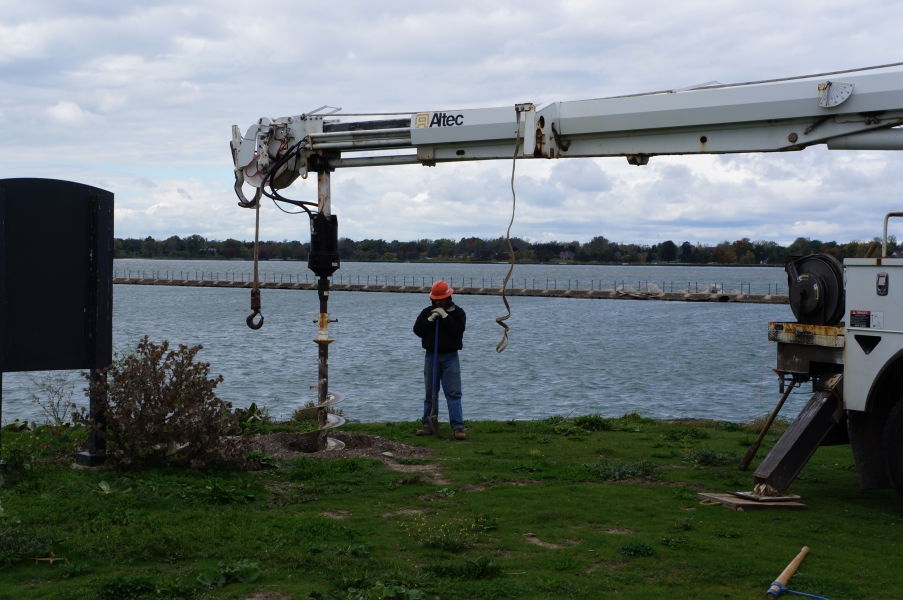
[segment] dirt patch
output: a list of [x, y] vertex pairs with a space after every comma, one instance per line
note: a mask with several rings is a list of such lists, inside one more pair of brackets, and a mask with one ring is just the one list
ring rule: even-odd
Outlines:
[[[252, 447], [260, 450], [279, 461], [288, 460], [305, 456], [312, 458], [348, 458], [361, 457], [376, 458], [387, 462], [397, 457], [424, 458], [432, 452], [425, 448], [410, 445], [372, 435], [335, 431], [329, 436], [345, 443], [345, 449], [317, 452], [315, 435], [284, 432], [258, 435], [251, 439]], [[382, 453], [391, 453], [391, 457]]]
[[342, 510], [337, 510], [333, 511], [327, 511], [320, 513], [322, 516], [333, 519], [343, 519], [347, 518], [350, 514], [348, 511]]
[[629, 535], [635, 533], [634, 531], [628, 528], [613, 528], [605, 531], [605, 533], [616, 535]]
[[383, 513], [380, 516], [387, 517], [402, 515], [415, 515], [422, 514], [424, 511], [421, 509], [401, 509], [399, 510]]
[[505, 479], [505, 483], [516, 486], [524, 486], [531, 485], [538, 482], [533, 480], [523, 479], [518, 480], [510, 479]]
[[401, 464], [392, 459], [381, 457], [385, 465], [392, 470], [404, 473], [417, 475], [426, 480], [425, 483], [442, 484], [449, 484], [452, 482], [443, 476], [438, 465], [433, 463], [416, 465], [406, 464]]
[[532, 533], [525, 533], [524, 538], [529, 542], [542, 547], [550, 549], [560, 549], [565, 547], [561, 545], [548, 542], [542, 540]]
[[279, 593], [273, 592], [260, 592], [249, 595], [244, 600], [291, 600], [290, 596], [287, 596]]
[[610, 482], [604, 482], [608, 484], [636, 484], [660, 487], [682, 487], [703, 490], [705, 489], [705, 485], [701, 483], [667, 482], [651, 477], [648, 476], [640, 478], [631, 478]]
[[483, 491], [493, 486], [492, 484], [486, 483], [481, 484], [466, 484], [460, 487], [460, 490], [467, 492], [476, 492]]

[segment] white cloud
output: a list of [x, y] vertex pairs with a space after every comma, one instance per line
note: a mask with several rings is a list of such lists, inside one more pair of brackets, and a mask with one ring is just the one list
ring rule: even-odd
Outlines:
[[48, 108], [46, 112], [57, 124], [63, 125], [69, 127], [79, 128], [87, 126], [100, 124], [104, 121], [102, 117], [82, 108], [73, 102], [67, 101], [60, 101], [55, 105]]
[[[244, 129], [258, 118], [297, 114], [323, 104], [342, 106], [348, 111], [490, 106], [578, 99], [678, 87], [709, 80], [736, 82], [890, 62], [885, 49], [896, 47], [902, 5], [879, 3], [852, 11], [845, 2], [649, 2], [641, 13], [633, 5], [572, 1], [553, 4], [533, 0], [439, 4], [358, 1], [285, 12], [282, 3], [263, 1], [254, 6], [258, 15], [280, 10], [279, 23], [248, 17], [246, 1], [87, 4], [41, 0], [35, 5], [7, 7], [0, 30], [0, 108], [6, 137], [34, 142], [0, 147], [0, 177], [43, 176], [75, 179], [114, 190], [117, 200], [116, 234], [137, 237], [191, 234], [247, 238], [253, 212], [239, 209], [234, 198], [228, 145], [232, 123]], [[687, 239], [714, 242], [746, 236], [788, 241], [800, 235], [841, 240], [874, 237], [885, 211], [898, 206], [901, 158], [892, 153], [830, 152], [822, 148], [791, 154], [680, 158], [654, 157], [647, 167], [631, 167], [622, 159], [523, 162], [517, 166], [518, 215], [513, 232], [536, 239], [587, 239], [600, 234], [619, 240]], [[503, 234], [510, 212], [510, 162], [355, 170], [335, 173], [333, 200], [343, 236], [399, 238]], [[270, 205], [262, 213], [265, 233], [275, 239], [306, 239], [304, 218], [282, 214]], [[287, 195], [313, 200], [315, 188], [310, 180], [293, 186]]]

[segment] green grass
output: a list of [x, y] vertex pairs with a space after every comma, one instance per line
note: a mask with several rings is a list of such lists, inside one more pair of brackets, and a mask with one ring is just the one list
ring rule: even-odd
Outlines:
[[[71, 451], [81, 443], [78, 429], [54, 437], [45, 432], [3, 432], [3, 442], [24, 456], [29, 449], [40, 453], [32, 468], [6, 475], [0, 491], [0, 598], [240, 598], [267, 591], [295, 598], [401, 598], [482, 599], [505, 598], [762, 598], [769, 584], [805, 544], [812, 548], [790, 588], [831, 598], [903, 598], [903, 509], [889, 490], [860, 492], [849, 446], [820, 448], [791, 489], [810, 507], [806, 512], [737, 512], [698, 504], [696, 492], [751, 488], [752, 474], [734, 471], [741, 443], [751, 436], [745, 429], [714, 421], [664, 425], [634, 414], [618, 419], [550, 419], [527, 422], [469, 422], [466, 443], [413, 436], [420, 423], [352, 424], [343, 430], [381, 436], [434, 450], [428, 459], [398, 461], [410, 465], [438, 465], [446, 484], [390, 470], [374, 459], [297, 459], [257, 473], [165, 469], [131, 472], [71, 469]], [[53, 554], [69, 563], [34, 562]]]

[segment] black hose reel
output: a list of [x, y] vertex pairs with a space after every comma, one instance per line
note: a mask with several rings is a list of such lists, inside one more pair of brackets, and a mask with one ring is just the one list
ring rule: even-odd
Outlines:
[[785, 269], [788, 275], [789, 298], [792, 311], [798, 322], [804, 324], [833, 326], [840, 322], [845, 315], [844, 292], [844, 277], [842, 264], [830, 254], [816, 254], [805, 256], [793, 256], [786, 258]]

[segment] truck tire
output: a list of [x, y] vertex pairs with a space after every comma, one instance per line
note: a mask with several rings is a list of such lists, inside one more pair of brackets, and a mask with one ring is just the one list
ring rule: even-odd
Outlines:
[[903, 400], [896, 403], [887, 420], [884, 431], [883, 444], [889, 481], [899, 500], [903, 503]]

